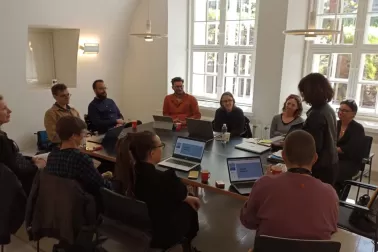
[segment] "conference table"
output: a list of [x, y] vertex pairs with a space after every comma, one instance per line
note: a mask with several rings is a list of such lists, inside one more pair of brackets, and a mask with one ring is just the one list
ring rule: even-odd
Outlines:
[[[191, 186], [197, 190], [199, 188], [203, 188], [222, 194], [228, 195], [245, 201], [249, 196], [238, 194], [230, 185], [230, 183], [226, 160], [230, 157], [253, 157], [260, 156], [264, 169], [268, 163], [267, 158], [271, 153], [270, 152], [266, 152], [261, 155], [241, 150], [235, 148], [235, 146], [244, 140], [240, 136], [235, 138], [231, 138], [228, 143], [222, 143], [221, 141], [213, 140], [206, 143], [205, 150], [201, 164], [201, 165], [193, 169], [198, 171], [207, 170], [210, 172], [210, 178], [208, 183], [201, 183], [201, 175], [196, 179], [189, 179], [188, 176], [189, 172], [177, 170], [176, 171], [177, 176], [186, 184]], [[153, 128], [154, 123], [147, 123], [145, 124], [138, 125], [136, 129], [126, 128], [122, 131], [121, 135], [125, 135], [130, 132], [139, 132], [148, 130], [156, 133], [165, 145], [163, 152], [163, 159], [168, 158], [172, 155], [177, 137], [180, 136], [187, 137], [189, 132], [184, 128], [179, 131], [166, 130]], [[99, 150], [92, 151], [93, 147], [97, 147], [100, 145], [98, 144], [90, 142], [90, 139], [87, 139], [86, 149], [82, 148], [81, 151], [95, 158], [106, 160], [112, 162], [116, 162], [116, 153], [103, 148]], [[219, 180], [225, 183], [224, 189], [218, 188], [215, 185], [215, 181], [219, 181]], [[157, 165], [157, 169], [164, 170], [168, 169]]]

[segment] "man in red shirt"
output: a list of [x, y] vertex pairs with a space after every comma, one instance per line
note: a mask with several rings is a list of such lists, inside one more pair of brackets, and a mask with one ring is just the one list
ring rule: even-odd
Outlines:
[[313, 138], [309, 133], [299, 130], [291, 133], [286, 137], [282, 154], [283, 158], [288, 169], [288, 172], [277, 175], [272, 175], [264, 176], [255, 183], [253, 187], [248, 200], [242, 209], [240, 219], [245, 228], [257, 230], [255, 235], [267, 235], [285, 238], [302, 239], [327, 240], [331, 238], [331, 235], [337, 231], [338, 211], [338, 197], [333, 187], [311, 176], [311, 171], [313, 164], [317, 161], [316, 146]]
[[179, 122], [186, 125], [186, 118], [201, 119], [201, 114], [199, 110], [198, 103], [195, 97], [184, 92], [184, 80], [180, 77], [176, 77], [171, 80], [172, 86], [172, 90], [173, 88], [175, 94], [167, 95], [164, 100], [163, 111], [163, 115], [172, 117], [175, 122]]

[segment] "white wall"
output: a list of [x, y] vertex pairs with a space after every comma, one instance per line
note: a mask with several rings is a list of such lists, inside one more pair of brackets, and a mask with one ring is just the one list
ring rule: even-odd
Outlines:
[[[123, 114], [126, 119], [139, 119], [145, 122], [152, 120], [152, 115], [158, 113], [155, 111], [162, 108], [163, 100], [167, 92], [167, 86], [169, 81], [167, 75], [167, 50], [168, 42], [166, 38], [160, 39], [156, 39], [152, 42], [145, 42], [142, 38], [130, 37], [127, 49], [125, 56], [126, 60], [124, 71], [124, 86], [122, 94], [123, 100]], [[151, 11], [152, 33], [167, 33], [168, 22], [167, 17], [168, 13], [167, 4], [167, 0], [153, 0], [150, 7]], [[130, 32], [135, 33], [144, 32], [147, 18], [147, 12], [148, 0], [141, 0], [133, 16], [133, 21], [130, 28]]]
[[78, 64], [77, 88], [71, 88], [70, 91], [73, 95], [71, 99], [71, 104], [80, 111], [81, 115], [87, 112], [87, 107], [93, 96], [91, 85], [96, 78], [103, 78], [109, 87], [109, 96], [121, 103], [122, 96], [121, 91], [124, 78], [123, 74], [128, 31], [131, 15], [135, 8], [137, 0], [113, 0], [109, 1], [97, 0], [69, 0], [63, 1], [41, 0], [13, 0], [0, 2], [0, 31], [1, 37], [0, 56], [0, 92], [4, 95], [9, 107], [13, 110], [11, 122], [2, 128], [20, 145], [21, 149], [31, 146], [36, 142], [33, 133], [44, 128], [43, 123], [44, 113], [54, 102], [49, 89], [42, 90], [38, 89], [32, 90], [27, 88], [25, 79], [26, 65], [26, 49], [28, 25], [50, 26], [57, 28], [79, 28], [81, 32], [80, 39], [96, 39], [100, 44], [100, 52], [96, 57], [79, 56]]

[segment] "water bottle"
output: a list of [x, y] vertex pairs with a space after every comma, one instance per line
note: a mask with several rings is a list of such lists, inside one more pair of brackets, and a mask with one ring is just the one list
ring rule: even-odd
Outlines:
[[226, 138], [225, 133], [227, 133], [227, 125], [225, 124], [224, 123], [221, 130], [222, 134], [222, 137], [223, 143], [226, 143]]

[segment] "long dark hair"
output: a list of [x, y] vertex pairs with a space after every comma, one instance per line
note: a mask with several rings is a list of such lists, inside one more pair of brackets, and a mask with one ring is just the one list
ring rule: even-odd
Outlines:
[[127, 196], [134, 197], [135, 189], [136, 174], [135, 165], [146, 160], [150, 152], [155, 146], [154, 138], [156, 135], [155, 133], [148, 131], [133, 133], [128, 133], [126, 137], [120, 139], [117, 144], [117, 154], [115, 170], [115, 179], [121, 183], [121, 192], [126, 194]]

